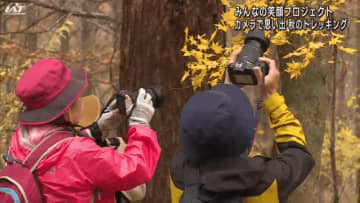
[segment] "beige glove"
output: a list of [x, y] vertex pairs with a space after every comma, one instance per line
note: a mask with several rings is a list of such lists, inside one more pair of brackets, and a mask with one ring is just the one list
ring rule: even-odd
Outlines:
[[121, 192], [130, 202], [134, 202], [142, 200], [145, 198], [146, 190], [146, 185], [144, 184], [137, 186], [134, 188], [130, 190], [125, 191], [121, 191]]
[[[145, 125], [150, 126], [150, 122], [154, 114], [155, 110], [153, 106], [152, 98], [150, 94], [145, 91], [145, 89], [141, 88], [140, 87], [138, 94], [136, 103], [134, 109], [133, 106], [134, 104], [132, 103], [131, 98], [127, 96], [125, 100], [125, 105], [127, 113], [128, 114], [130, 114], [129, 121], [129, 126], [131, 126], [141, 124]], [[133, 109], [132, 111], [130, 110]]]
[[[118, 152], [123, 153], [126, 147], [126, 144], [124, 140], [122, 139], [124, 138], [118, 137], [116, 138], [119, 140], [120, 144], [118, 148], [117, 149]], [[109, 142], [108, 145], [110, 145]]]
[[[102, 131], [106, 130], [110, 130], [118, 128], [120, 125], [120, 114], [117, 108], [115, 108], [116, 104], [116, 99], [114, 99], [111, 103], [105, 110], [97, 122], [97, 123], [99, 127]], [[113, 109], [115, 110], [112, 110]]]

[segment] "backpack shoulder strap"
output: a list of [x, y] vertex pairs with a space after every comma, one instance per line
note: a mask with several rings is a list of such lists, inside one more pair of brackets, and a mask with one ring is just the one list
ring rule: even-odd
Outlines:
[[51, 134], [45, 138], [38, 144], [35, 147], [26, 158], [23, 164], [33, 172], [41, 160], [61, 141], [67, 138], [73, 137], [74, 135], [70, 132], [63, 131], [59, 131], [52, 134]]

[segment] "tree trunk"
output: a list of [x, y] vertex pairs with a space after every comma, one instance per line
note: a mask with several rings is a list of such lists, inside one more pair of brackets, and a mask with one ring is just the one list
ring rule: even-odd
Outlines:
[[[356, 64], [354, 70], [356, 79], [355, 82], [356, 83], [354, 86], [356, 89], [355, 95], [357, 96], [356, 102], [359, 107], [360, 107], [360, 71], [358, 67], [358, 65], [360, 62], [360, 57], [356, 57]], [[355, 114], [354, 113], [355, 116], [353, 121], [355, 130], [354, 131], [354, 135], [360, 137], [360, 108], [357, 108]], [[360, 170], [358, 170], [356, 179], [357, 179], [356, 189], [357, 195], [357, 203], [360, 203]], [[357, 36], [356, 38], [356, 47], [359, 47], [360, 45], [360, 40]], [[356, 29], [354, 29], [358, 32], [360, 31], [360, 27], [359, 24], [356, 24]], [[356, 10], [355, 9], [355, 14], [357, 14], [359, 10], [358, 6]], [[360, 160], [356, 160], [354, 161], [360, 162]]]
[[335, 203], [339, 203], [339, 192], [338, 188], [339, 184], [337, 176], [336, 157], [335, 147], [336, 139], [336, 122], [335, 124], [336, 118], [336, 89], [337, 89], [336, 85], [337, 81], [336, 82], [337, 74], [336, 68], [337, 66], [337, 47], [335, 44], [333, 58], [334, 56], [334, 63], [332, 67], [333, 68], [332, 73], [332, 83], [331, 110], [330, 108], [331, 116], [331, 122], [330, 143], [330, 153], [331, 165], [332, 177], [332, 181], [334, 192], [334, 198], [333, 202]]
[[[360, 137], [360, 108], [357, 108], [356, 111], [354, 121], [355, 129], [354, 134]], [[360, 72], [359, 68], [356, 68], [356, 83], [357, 83], [356, 87], [356, 91], [355, 95], [357, 96], [357, 105], [360, 106]], [[357, 198], [357, 203], [360, 203], [360, 170], [358, 170], [357, 175], [357, 184], [356, 189], [358, 197]], [[358, 58], [357, 56], [357, 64], [359, 64], [360, 60], [359, 56]], [[360, 45], [360, 41], [357, 37], [357, 44]], [[360, 162], [360, 160], [354, 160], [359, 162]]]
[[[285, 96], [287, 104], [291, 110], [301, 123], [307, 140], [307, 147], [314, 157], [316, 163], [314, 168], [307, 179], [305, 181], [291, 196], [289, 202], [296, 203], [310, 202], [314, 203], [318, 202], [319, 192], [320, 188], [321, 188], [319, 179], [320, 173], [321, 150], [323, 141], [323, 136], [325, 132], [325, 122], [329, 105], [328, 99], [326, 77], [327, 77], [328, 67], [321, 65], [321, 60], [316, 60], [318, 62], [313, 62], [310, 66], [304, 70], [301, 77], [295, 80], [291, 80], [288, 74], [284, 73], [281, 75], [282, 87], [282, 94]], [[280, 56], [289, 53], [287, 48], [279, 49]], [[280, 67], [286, 67], [286, 61], [280, 60]], [[318, 58], [326, 57], [319, 54]]]
[[[168, 172], [168, 164], [170, 160], [179, 148], [178, 131], [178, 121], [182, 107], [184, 103], [192, 93], [191, 87], [184, 87], [180, 84], [180, 80], [185, 69], [185, 60], [180, 50], [184, 43], [184, 30], [187, 25], [191, 33], [195, 34], [208, 33], [209, 36], [213, 29], [213, 24], [217, 22], [222, 12], [223, 8], [219, 1], [201, 0], [197, 1], [185, 0], [155, 0], [151, 1], [139, 0], [123, 0], [123, 13], [120, 46], [121, 51], [120, 56], [120, 89], [124, 89], [135, 90], [141, 87], [150, 87], [156, 85], [160, 85], [163, 89], [163, 94], [165, 98], [164, 106], [156, 110], [152, 123], [152, 128], [156, 130], [160, 144], [162, 148], [162, 153], [158, 167], [152, 181], [147, 184], [147, 193], [146, 198], [143, 202], [151, 203], [170, 202]], [[122, 129], [122, 134], [126, 133], [126, 129]]]
[[[28, 47], [31, 51], [35, 51], [37, 48], [37, 34], [31, 33], [27, 34], [25, 34], [25, 47]], [[38, 19], [39, 15], [39, 9], [36, 7], [29, 7], [32, 9], [28, 9], [28, 13], [30, 13], [32, 14], [28, 16], [26, 20], [27, 25], [31, 25], [33, 23]]]

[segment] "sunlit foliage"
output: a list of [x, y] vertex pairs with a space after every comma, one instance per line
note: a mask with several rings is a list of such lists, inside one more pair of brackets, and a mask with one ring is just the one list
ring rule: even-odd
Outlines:
[[[71, 26], [74, 26], [72, 22], [67, 18], [62, 25], [59, 26], [55, 31], [49, 42], [48, 50], [39, 50], [34, 52], [30, 52], [24, 48], [19, 45], [2, 38], [3, 42], [0, 45], [0, 50], [5, 53], [7, 53], [14, 56], [14, 58], [19, 58], [19, 63], [12, 66], [8, 66], [6, 65], [0, 66], [0, 87], [8, 87], [13, 89], [15, 83], [19, 80], [21, 76], [29, 66], [37, 60], [41, 58], [48, 57], [53, 57], [57, 55], [54, 51], [56, 47], [60, 45], [60, 39], [65, 37], [65, 33], [69, 33]], [[16, 116], [22, 105], [15, 95], [13, 90], [8, 93], [4, 93], [1, 90], [0, 95], [0, 110], [1, 108], [0, 117], [0, 135], [11, 135], [11, 133], [16, 127]]]
[[[350, 179], [355, 178], [356, 173], [360, 168], [360, 146], [360, 138], [355, 135], [352, 128], [344, 122], [340, 121], [337, 123], [338, 129], [336, 133], [336, 141], [335, 150], [336, 158], [337, 176], [342, 179], [341, 183], [347, 183]], [[322, 146], [321, 173], [322, 177], [324, 177], [326, 182], [332, 182], [331, 171], [331, 167], [330, 148], [330, 144], [329, 129], [327, 129], [327, 132], [324, 137], [323, 148]]]
[[[313, 7], [324, 6], [329, 6], [331, 10], [335, 11], [346, 2], [343, 0], [334, 0], [312, 1], [310, 6], [308, 1], [300, 0], [274, 0], [270, 1], [264, 0], [247, 0], [243, 3], [236, 5], [227, 0], [221, 0], [222, 4], [225, 6], [227, 11], [223, 13], [219, 22], [214, 25], [215, 30], [210, 36], [202, 35], [190, 35], [188, 27], [185, 30], [185, 42], [182, 51], [184, 56], [188, 58], [187, 68], [181, 80], [182, 82], [187, 79], [191, 80], [191, 83], [194, 90], [207, 85], [213, 86], [221, 80], [226, 66], [228, 65], [230, 54], [239, 47], [243, 45], [245, 36], [249, 29], [245, 29], [244, 32], [239, 32], [230, 39], [232, 46], [226, 47], [215, 40], [217, 35], [222, 32], [230, 32], [234, 29], [236, 19], [245, 20], [245, 17], [235, 17], [235, 9], [238, 5], [241, 9], [250, 8], [254, 6], [258, 7], [277, 6], [289, 7], [294, 6], [309, 6]], [[288, 45], [293, 46], [293, 39], [302, 42], [301, 46], [294, 47], [291, 52], [279, 57], [283, 60], [289, 60], [286, 64], [285, 71], [289, 74], [291, 79], [297, 78], [301, 75], [303, 70], [309, 66], [321, 50], [328, 50], [329, 47], [336, 46], [338, 50], [345, 52], [349, 54], [353, 54], [358, 51], [353, 48], [344, 47], [343, 41], [344, 35], [335, 32], [331, 32], [325, 29], [321, 30], [310, 30], [312, 29], [291, 31], [287, 27], [287, 30], [270, 30], [265, 32], [266, 36], [271, 39], [271, 44], [280, 47]], [[326, 21], [325, 15], [319, 20]], [[271, 53], [271, 48], [266, 54]], [[330, 59], [328, 63], [334, 63]]]

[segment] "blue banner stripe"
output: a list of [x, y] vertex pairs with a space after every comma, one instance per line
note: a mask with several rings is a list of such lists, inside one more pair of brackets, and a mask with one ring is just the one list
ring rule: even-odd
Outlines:
[[7, 194], [11, 196], [14, 201], [14, 203], [20, 203], [20, 199], [16, 192], [13, 190], [9, 188], [0, 187], [0, 192], [6, 193]]

